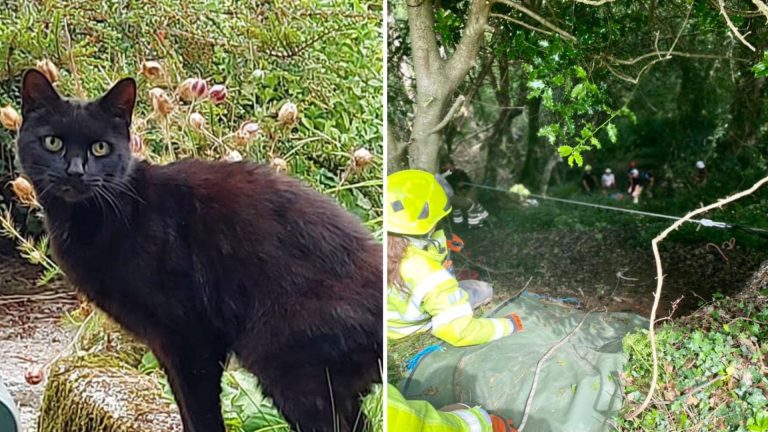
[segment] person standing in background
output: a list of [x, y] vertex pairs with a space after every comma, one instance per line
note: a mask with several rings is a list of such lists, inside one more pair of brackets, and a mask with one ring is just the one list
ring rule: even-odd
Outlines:
[[606, 168], [606, 169], [601, 179], [602, 188], [605, 190], [609, 190], [616, 189], [616, 183], [615, 176], [610, 168]]
[[595, 177], [592, 173], [592, 169], [591, 165], [586, 165], [585, 170], [582, 176], [581, 180], [582, 186], [585, 192], [589, 193], [593, 191], [597, 186], [597, 181]]

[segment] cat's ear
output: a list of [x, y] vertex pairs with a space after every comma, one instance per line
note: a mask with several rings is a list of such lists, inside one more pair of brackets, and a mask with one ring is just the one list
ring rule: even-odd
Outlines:
[[22, 80], [22, 116], [41, 108], [47, 107], [53, 105], [61, 100], [61, 98], [52, 85], [46, 76], [36, 69], [29, 69], [24, 74]]
[[115, 116], [124, 120], [130, 125], [136, 98], [136, 84], [133, 78], [124, 78], [116, 83], [105, 95], [100, 98], [98, 102], [102, 108], [114, 114]]

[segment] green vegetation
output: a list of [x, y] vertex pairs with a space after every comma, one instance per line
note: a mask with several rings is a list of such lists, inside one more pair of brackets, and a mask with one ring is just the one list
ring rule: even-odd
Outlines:
[[[619, 430], [639, 431], [724, 430], [758, 432], [768, 431], [768, 399], [765, 392], [768, 381], [764, 359], [768, 348], [765, 343], [768, 338], [768, 311], [764, 299], [735, 300], [721, 298], [681, 321], [661, 326], [656, 332], [660, 364], [659, 387], [649, 408], [633, 420], [618, 419]], [[629, 412], [645, 397], [652, 363], [647, 330], [627, 335], [624, 341], [625, 351], [630, 355], [622, 379], [627, 400], [625, 408]]]
[[[23, 256], [45, 271], [39, 282], [46, 283], [59, 271], [46, 257], [48, 249], [41, 223], [41, 209], [9, 183], [20, 175], [14, 160], [14, 126], [7, 116], [19, 109], [19, 83], [24, 70], [35, 66], [57, 76], [56, 85], [62, 94], [83, 98], [98, 96], [122, 76], [136, 77], [139, 88], [139, 99], [134, 119], [132, 151], [157, 164], [188, 157], [235, 160], [241, 157], [263, 163], [299, 178], [318, 190], [334, 197], [351, 212], [359, 216], [379, 239], [382, 233], [382, 67], [381, 2], [371, 1], [277, 1], [244, 3], [233, 1], [182, 2], [175, 0], [123, 2], [79, 0], [65, 3], [52, 1], [7, 3], [0, 11], [0, 105], [5, 108], [4, 129], [0, 129], [0, 232], [16, 241]], [[245, 432], [289, 429], [269, 401], [261, 396], [253, 378], [235, 368], [224, 377], [222, 399], [229, 431]], [[364, 401], [371, 431], [382, 430], [381, 388], [376, 388]], [[189, 79], [205, 79], [208, 90], [223, 84], [214, 92], [187, 98]], [[162, 380], [146, 355], [143, 370]]]

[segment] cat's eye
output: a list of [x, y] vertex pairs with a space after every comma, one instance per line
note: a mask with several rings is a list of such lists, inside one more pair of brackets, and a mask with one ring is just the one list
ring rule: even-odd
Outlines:
[[53, 152], [59, 152], [63, 147], [63, 142], [60, 138], [53, 136], [46, 136], [43, 140], [43, 144], [46, 150]]
[[109, 144], [103, 141], [99, 141], [92, 144], [91, 148], [91, 152], [94, 156], [99, 157], [105, 156], [110, 153], [111, 148]]

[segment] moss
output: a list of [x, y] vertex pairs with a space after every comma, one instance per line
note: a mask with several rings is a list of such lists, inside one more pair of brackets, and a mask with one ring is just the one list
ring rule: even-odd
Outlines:
[[42, 404], [37, 432], [59, 432], [63, 431], [96, 432], [182, 431], [178, 410], [163, 395], [162, 387], [156, 378], [142, 374], [136, 369], [147, 349], [101, 313], [97, 314], [83, 324], [87, 326], [83, 331], [78, 341], [79, 354], [63, 358], [52, 365]]

